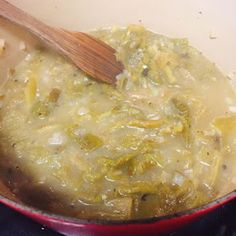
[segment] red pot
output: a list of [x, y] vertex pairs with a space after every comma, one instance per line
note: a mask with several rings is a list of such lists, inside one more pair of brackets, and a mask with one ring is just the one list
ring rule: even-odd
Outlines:
[[208, 213], [228, 202], [236, 199], [236, 190], [227, 195], [201, 207], [189, 210], [171, 215], [162, 217], [157, 217], [141, 220], [116, 221], [94, 220], [80, 220], [68, 217], [47, 213], [31, 207], [27, 207], [26, 205], [17, 203], [4, 197], [0, 197], [0, 202], [46, 226], [59, 232], [66, 235], [86, 235], [90, 236], [109, 235], [124, 235], [164, 235], [180, 228]]
[[[28, 0], [8, 0], [21, 7], [32, 14], [52, 25], [56, 24], [66, 28], [77, 30], [86, 30], [96, 28], [101, 26], [124, 25], [131, 23], [141, 23], [157, 32], [175, 37], [186, 37], [190, 39], [191, 44], [195, 46], [222, 68], [225, 73], [230, 73], [236, 69], [235, 65], [236, 57], [236, 16], [235, 12], [236, 4], [234, 0], [221, 1], [209, 0], [180, 0], [176, 1], [168, 0], [137, 0], [133, 1], [121, 0], [102, 0], [98, 1], [90, 0], [49, 0], [45, 1], [37, 0], [32, 1]], [[89, 221], [76, 219], [48, 213], [39, 210], [25, 205], [21, 203], [2, 186], [0, 180], [0, 202], [33, 219], [61, 233], [69, 235], [143, 235], [152, 235], [165, 234], [181, 227], [208, 213], [218, 207], [236, 198], [236, 191], [230, 193], [204, 206], [172, 215], [161, 217], [139, 220], [114, 222], [112, 221]], [[0, 38], [4, 38], [8, 45], [7, 52], [7, 56], [0, 59], [0, 78], [4, 78], [7, 72], [7, 68], [12, 67], [27, 54], [19, 49], [19, 41], [25, 41], [29, 52], [37, 40], [24, 31], [0, 19]]]

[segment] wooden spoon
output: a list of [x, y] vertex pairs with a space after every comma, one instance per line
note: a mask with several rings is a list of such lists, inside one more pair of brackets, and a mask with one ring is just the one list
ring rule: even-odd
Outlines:
[[52, 47], [68, 57], [71, 61], [83, 71], [95, 79], [101, 81], [112, 84], [115, 83], [117, 75], [122, 72], [123, 68], [122, 63], [117, 61], [115, 55], [116, 51], [111, 47], [103, 42], [87, 34], [80, 32], [72, 32], [64, 29], [51, 27], [45, 24], [4, 0], [0, 0], [0, 16], [1, 16], [23, 27], [24, 27]]

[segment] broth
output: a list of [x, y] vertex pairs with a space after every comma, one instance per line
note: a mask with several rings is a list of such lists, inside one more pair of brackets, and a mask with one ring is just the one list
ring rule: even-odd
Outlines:
[[[140, 26], [131, 25], [124, 29], [116, 27], [108, 30], [100, 30], [90, 33], [117, 49], [117, 58], [125, 64], [125, 72], [118, 76], [115, 87], [92, 80], [64, 58], [48, 50], [33, 51], [15, 69], [2, 90], [0, 115], [1, 147], [3, 154], [10, 157], [25, 176], [30, 180], [28, 188], [24, 188], [24, 194], [32, 193], [35, 185], [39, 189], [48, 189], [51, 195], [60, 196], [60, 200], [45, 200], [44, 191], [36, 191], [38, 195], [42, 194], [42, 201], [48, 202], [44, 207], [48, 210], [87, 219], [134, 219], [165, 215], [202, 205], [232, 190], [236, 185], [235, 165], [236, 95], [230, 79], [225, 76], [195, 48], [191, 47], [186, 39], [173, 39], [151, 32]], [[14, 186], [19, 193], [22, 184]]]

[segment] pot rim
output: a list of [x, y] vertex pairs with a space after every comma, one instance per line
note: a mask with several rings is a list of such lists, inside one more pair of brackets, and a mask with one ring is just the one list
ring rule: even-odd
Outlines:
[[74, 217], [64, 216], [59, 214], [53, 213], [48, 212], [44, 210], [41, 210], [37, 208], [29, 206], [23, 203], [18, 203], [5, 197], [0, 194], [0, 203], [5, 205], [24, 214], [42, 218], [45, 220], [61, 221], [60, 222], [68, 224], [83, 225], [100, 225], [104, 226], [119, 225], [142, 224], [149, 224], [156, 223], [163, 220], [169, 220], [177, 218], [197, 214], [209, 210], [214, 209], [219, 206], [223, 205], [228, 202], [232, 200], [236, 199], [236, 189], [231, 192], [227, 194], [208, 203], [195, 208], [189, 209], [182, 211], [169, 215], [165, 215], [156, 217], [152, 217], [140, 219], [128, 220], [116, 220], [90, 219], [92, 220], [86, 219], [79, 219]]

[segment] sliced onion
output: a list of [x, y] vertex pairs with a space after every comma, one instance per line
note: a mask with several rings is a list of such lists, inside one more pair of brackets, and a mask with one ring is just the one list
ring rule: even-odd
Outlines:
[[182, 186], [184, 182], [185, 178], [184, 176], [178, 173], [176, 173], [173, 179], [173, 183], [179, 186]]
[[85, 107], [81, 107], [80, 109], [79, 107], [78, 114], [80, 115], [84, 115], [88, 113], [90, 111]]
[[62, 145], [65, 141], [66, 138], [65, 135], [61, 134], [63, 133], [58, 132], [56, 133], [55, 133], [48, 139], [48, 143], [51, 145]]

